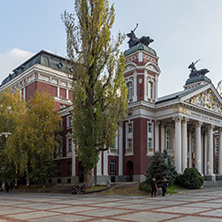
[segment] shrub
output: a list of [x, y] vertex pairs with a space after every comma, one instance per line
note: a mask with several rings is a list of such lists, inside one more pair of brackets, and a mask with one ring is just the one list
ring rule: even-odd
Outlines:
[[204, 177], [200, 174], [196, 168], [186, 168], [183, 174], [177, 176], [175, 182], [176, 184], [180, 185], [189, 189], [198, 189], [203, 185], [204, 181]]
[[139, 184], [139, 189], [143, 191], [145, 191], [149, 193], [151, 193], [152, 190], [150, 184], [145, 181]]

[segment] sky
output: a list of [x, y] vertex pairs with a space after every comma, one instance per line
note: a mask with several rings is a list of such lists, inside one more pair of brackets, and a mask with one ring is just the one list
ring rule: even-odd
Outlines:
[[[154, 0], [109, 0], [110, 4], [114, 4], [116, 14], [115, 21], [112, 31], [113, 36], [116, 36], [119, 31], [126, 34], [135, 28], [138, 22], [138, 27], [135, 32], [137, 37], [150, 36], [154, 41], [149, 46], [155, 50], [159, 59], [159, 65], [161, 72], [159, 79], [159, 96], [163, 96], [172, 93], [183, 90], [183, 86], [188, 78], [190, 71], [188, 67], [191, 63], [201, 59], [196, 65], [197, 69], [207, 68], [210, 72], [205, 75], [211, 79], [216, 88], [218, 83], [222, 78], [222, 4], [221, 0]], [[0, 14], [0, 83], [10, 73], [22, 63], [36, 53], [42, 50], [47, 50], [62, 56], [66, 58], [66, 38], [65, 27], [61, 19], [61, 13], [65, 10], [74, 14], [74, 0], [40, 0], [36, 1], [24, 0], [10, 0], [8, 1], [1, 1]], [[127, 37], [120, 49], [123, 51], [128, 50]]]

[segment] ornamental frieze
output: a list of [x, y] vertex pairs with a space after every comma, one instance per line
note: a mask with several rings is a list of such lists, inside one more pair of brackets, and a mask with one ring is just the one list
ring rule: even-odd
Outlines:
[[217, 98], [212, 94], [212, 90], [210, 89], [206, 91], [201, 93], [194, 96], [189, 99], [186, 100], [186, 102], [188, 102], [197, 106], [198, 106], [212, 110], [216, 112], [221, 113], [222, 108], [221, 103], [220, 105], [217, 101]]

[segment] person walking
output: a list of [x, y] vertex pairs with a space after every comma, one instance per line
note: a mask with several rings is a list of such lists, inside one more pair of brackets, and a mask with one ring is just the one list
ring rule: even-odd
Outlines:
[[165, 192], [166, 194], [168, 184], [166, 179], [163, 179], [162, 184], [162, 196], [165, 196]]
[[151, 197], [156, 196], [157, 189], [156, 178], [153, 178], [151, 181], [151, 189], [152, 187]]

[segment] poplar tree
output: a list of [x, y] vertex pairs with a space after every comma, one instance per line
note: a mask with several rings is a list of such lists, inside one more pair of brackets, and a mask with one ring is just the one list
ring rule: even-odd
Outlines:
[[119, 47], [126, 36], [119, 33], [115, 41], [111, 34], [111, 29], [113, 26], [115, 15], [113, 4], [109, 9], [109, 4], [108, 0], [75, 0], [75, 14], [70, 14], [66, 11], [63, 13], [62, 18], [66, 28], [67, 38], [67, 54], [73, 67], [73, 140], [76, 147], [76, 151], [84, 169], [84, 178], [88, 186], [92, 185], [90, 178], [92, 170], [96, 165], [99, 159], [100, 152], [108, 149], [113, 143], [114, 138], [118, 129], [118, 122], [120, 117], [124, 116], [127, 110], [127, 105], [126, 98], [128, 93], [123, 76], [125, 65], [125, 59], [123, 53], [120, 53]]

